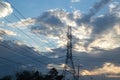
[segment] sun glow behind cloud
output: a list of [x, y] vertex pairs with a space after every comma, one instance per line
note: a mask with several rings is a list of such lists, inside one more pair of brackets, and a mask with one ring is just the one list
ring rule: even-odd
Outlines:
[[[72, 12], [71, 13], [66, 11], [63, 9], [52, 9], [45, 12], [40, 16], [36, 18], [30, 18], [16, 22], [12, 23], [9, 23], [8, 26], [14, 26], [14, 25], [21, 28], [22, 27], [27, 29], [27, 28], [31, 29], [31, 32], [35, 34], [41, 35], [45, 35], [44, 36], [57, 41], [58, 47], [65, 46], [66, 44], [66, 40], [67, 25], [72, 26], [72, 33], [74, 37], [73, 42], [76, 51], [84, 51], [88, 52], [93, 50], [93, 47], [95, 47], [107, 50], [112, 49], [119, 47], [120, 47], [119, 40], [119, 21], [119, 17], [116, 15], [120, 13], [119, 10], [118, 12], [119, 6], [116, 5], [118, 4], [110, 4], [109, 11], [107, 11], [107, 14], [103, 14], [103, 16], [99, 16], [94, 18], [91, 17], [94, 16], [101, 8], [102, 7], [110, 1], [108, 0], [106, 1], [101, 1], [100, 3], [96, 3], [92, 8], [86, 16], [86, 14], [82, 14], [79, 10], [75, 10]], [[111, 22], [111, 18], [115, 19]], [[106, 20], [106, 22], [105, 23], [102, 21]], [[99, 8], [99, 10], [95, 10], [97, 9], [97, 7]], [[82, 47], [82, 50], [78, 50], [81, 49]], [[96, 6], [98, 5], [100, 6]], [[93, 11], [94, 9], [94, 13]]]
[[[58, 49], [63, 48], [65, 49], [67, 42], [67, 36], [66, 38], [67, 30], [67, 26], [71, 26], [72, 27], [73, 41], [73, 52], [78, 53], [77, 55], [79, 59], [79, 55], [91, 57], [90, 60], [93, 60], [95, 60], [90, 62], [94, 62], [93, 63], [100, 60], [90, 56], [92, 55], [96, 57], [100, 57], [102, 56], [99, 56], [103, 54], [102, 58], [107, 55], [108, 55], [106, 59], [104, 59], [105, 64], [101, 67], [98, 66], [99, 63], [95, 64], [95, 65], [91, 63], [92, 66], [96, 66], [99, 67], [91, 70], [86, 69], [81, 72], [81, 74], [86, 76], [93, 75], [104, 75], [104, 74], [108, 77], [119, 77], [120, 71], [120, 67], [119, 65], [115, 65], [115, 63], [109, 62], [111, 63], [106, 63], [108, 57], [112, 55], [118, 55], [119, 58], [119, 55], [115, 53], [119, 53], [120, 41], [120, 7], [118, 2], [111, 2], [111, 0], [101, 0], [101, 1], [94, 4], [89, 11], [89, 13], [83, 13], [79, 10], [75, 10], [71, 12], [68, 11], [64, 9], [51, 9], [44, 12], [38, 17], [34, 18], [20, 19], [22, 20], [11, 23], [0, 22], [0, 26], [6, 26], [15, 29], [15, 27], [17, 27], [21, 29], [27, 33], [33, 38], [38, 41], [39, 44], [34, 44], [29, 38], [25, 39], [26, 36], [19, 34], [21, 38], [21, 40], [20, 41], [16, 41], [17, 46], [24, 46], [24, 45], [28, 46], [32, 47], [31, 49], [36, 52], [41, 53], [41, 51], [44, 51], [43, 54], [41, 55], [46, 55], [45, 52], [49, 52], [47, 57], [60, 60], [58, 58], [61, 56], [65, 55], [66, 52], [60, 50]], [[0, 41], [4, 40], [3, 39], [3, 36], [17, 36], [16, 38], [18, 39], [18, 33], [14, 32], [15, 31], [3, 29], [1, 27], [0, 32]], [[1, 3], [4, 4], [10, 8], [9, 10], [0, 7], [0, 9], [4, 12], [2, 13], [0, 12], [1, 15], [0, 18], [5, 17], [13, 12], [11, 7], [9, 3], [3, 2]], [[53, 63], [49, 63], [47, 68], [55, 67], [61, 70], [64, 66], [64, 64], [62, 64], [58, 65]], [[104, 6], [110, 6], [109, 7], [108, 11], [107, 11], [101, 15], [97, 14]], [[15, 49], [17, 47], [11, 44], [10, 48]], [[113, 56], [109, 58], [114, 61], [114, 56]], [[71, 2], [77, 2], [80, 0], [74, 0]], [[115, 48], [119, 51], [114, 51]], [[88, 57], [86, 61], [88, 61], [89, 60], [89, 58]], [[81, 56], [80, 59], [84, 59]], [[113, 51], [113, 52], [110, 53], [109, 51]], [[117, 62], [120, 60], [117, 58], [119, 60], [115, 61]], [[109, 1], [110, 5], [109, 4], [108, 5]], [[49, 54], [52, 53], [54, 54]], [[88, 62], [86, 63], [89, 64]]]
[[[105, 75], [109, 77], [110, 77], [110, 75], [119, 75], [120, 73], [120, 66], [116, 66], [115, 64], [111, 63], [105, 63], [101, 68], [97, 68], [93, 70], [89, 71], [90, 70], [85, 70], [81, 71], [81, 74], [85, 76], [86, 75]], [[113, 76], [111, 76], [111, 77], [112, 77]]]
[[[106, 50], [114, 49], [120, 47], [119, 41], [120, 33], [119, 35], [120, 30], [119, 21], [119, 6], [117, 2], [114, 2], [109, 5], [109, 11], [107, 11], [107, 13], [102, 15], [102, 16], [93, 17], [96, 13], [100, 11], [100, 9], [110, 1], [112, 0], [108, 0], [106, 1], [102, 0], [99, 2], [95, 3], [91, 9], [90, 9], [89, 13], [85, 14], [82, 13], [78, 10], [74, 10], [73, 12], [67, 12], [66, 10], [62, 9], [52, 9], [45, 12], [41, 15], [39, 17], [33, 18], [22, 19], [19, 21], [11, 23], [6, 24], [6, 25], [14, 28], [14, 27], [18, 27], [21, 29], [30, 29], [26, 31], [30, 31], [31, 29], [32, 34], [36, 35], [42, 35], [48, 39], [55, 41], [55, 42], [56, 48], [66, 46], [66, 41], [67, 25], [72, 26], [73, 42], [73, 49], [80, 52], [92, 52], [96, 46], [96, 48], [98, 48]], [[45, 47], [45, 50], [49, 49], [48, 52], [50, 49], [50, 45], [49, 47]], [[49, 41], [44, 40], [42, 41], [47, 41], [44, 43], [49, 43]], [[6, 23], [1, 23], [1, 25], [4, 25]], [[111, 19], [112, 17], [113, 21], [111, 23]], [[105, 19], [106, 23], [103, 22]], [[11, 33], [6, 32], [9, 34]], [[12, 32], [11, 35], [13, 34]]]

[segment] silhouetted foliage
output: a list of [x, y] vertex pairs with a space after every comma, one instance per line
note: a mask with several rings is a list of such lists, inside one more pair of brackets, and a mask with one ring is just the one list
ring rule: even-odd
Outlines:
[[16, 80], [31, 80], [31, 78], [32, 74], [28, 71], [22, 71], [24, 72], [16, 73]]
[[[62, 75], [58, 75], [58, 71], [54, 68], [53, 68], [45, 75], [44, 75], [38, 71], [27, 71], [17, 72], [16, 75], [16, 80], [62, 80], [63, 76]], [[13, 79], [9, 76], [5, 76], [7, 77], [4, 77], [1, 79], [0, 80], [11, 80]]]
[[0, 79], [1, 80], [12, 80], [12, 77], [10, 76], [6, 76]]

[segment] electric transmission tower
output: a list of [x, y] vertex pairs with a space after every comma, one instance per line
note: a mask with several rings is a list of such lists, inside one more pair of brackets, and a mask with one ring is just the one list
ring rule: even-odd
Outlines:
[[72, 53], [72, 30], [71, 26], [68, 26], [67, 39], [67, 52], [66, 56], [64, 69], [63, 74], [64, 77], [63, 80], [76, 80], [75, 74], [75, 70], [74, 65]]

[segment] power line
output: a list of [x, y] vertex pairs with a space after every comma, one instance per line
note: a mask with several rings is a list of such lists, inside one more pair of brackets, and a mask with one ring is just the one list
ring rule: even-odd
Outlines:
[[[11, 63], [23, 66], [23, 65], [26, 66], [28, 66], [28, 64], [26, 64], [19, 62], [9, 59], [8, 59], [4, 57], [0, 57], [0, 59], [4, 60], [11, 64]], [[0, 67], [6, 67], [7, 64], [4, 63], [3, 65], [0, 65]], [[30, 69], [33, 68], [37, 68], [37, 67], [33, 65], [29, 67], [31, 67]], [[8, 66], [13, 68], [13, 65], [9, 65], [9, 63], [7, 67], [8, 67]], [[19, 67], [18, 65], [17, 67]], [[18, 69], [17, 70], [18, 72]], [[28, 67], [27, 67], [27, 68], [28, 68]]]
[[[24, 19], [26, 19], [26, 18], [15, 6], [11, 4], [11, 5], [18, 14]], [[39, 38], [39, 37], [36, 33], [36, 35], [40, 40], [42, 38]], [[15, 15], [13, 16], [16, 16], [20, 21], [20, 18]], [[6, 0], [6, 1], [10, 3], [8, 0]], [[50, 44], [53, 46], [54, 46], [54, 44]], [[49, 39], [45, 38], [46, 39], [49, 41]], [[24, 22], [23, 24], [25, 25]], [[49, 45], [49, 44], [48, 43], [48, 45]]]
[[[16, 29], [23, 33], [29, 38], [37, 44], [37, 42], [27, 34], [23, 31], [17, 27], [15, 27]], [[18, 18], [17, 15], [13, 14], [15, 18], [16, 17], [19, 21], [20, 20], [19, 16]], [[12, 22], [7, 19], [8, 18], [3, 18], [8, 22], [10, 23]], [[2, 6], [6, 8], [3, 4]], [[23, 24], [25, 25], [24, 22]], [[16, 9], [16, 8], [15, 7], [15, 9]], [[19, 13], [20, 13], [20, 12], [19, 11]], [[29, 50], [28, 49], [28, 51], [29, 51]]]
[[[11, 5], [20, 16], [24, 19], [26, 19], [26, 18], [15, 6], [11, 4]], [[17, 15], [13, 13], [13, 16], [19, 20], [21, 19], [17, 16]], [[51, 47], [56, 45], [49, 43], [47, 44], [47, 45]], [[49, 39], [45, 38], [48, 42], [51, 41]], [[41, 40], [43, 39], [39, 38], [40, 37], [36, 34], [37, 37]], [[33, 40], [33, 37], [32, 39], [35, 43], [36, 42], [37, 41]], [[23, 25], [26, 25], [24, 24], [26, 23], [22, 22]], [[31, 38], [28, 34], [27, 36], [29, 36], [30, 40]], [[6, 1], [10, 3], [8, 0], [6, 0]], [[22, 32], [26, 35], [23, 31]], [[16, 28], [17, 28], [17, 27], [16, 26]], [[19, 31], [20, 31], [20, 30], [19, 29]], [[37, 44], [38, 43], [36, 43], [36, 44]]]
[[21, 65], [26, 65], [24, 64], [23, 63], [14, 61], [3, 57], [0, 57], [0, 58], [13, 63]]
[[[18, 52], [15, 51], [15, 50], [12, 51], [11, 48], [9, 48], [8, 46], [2, 45], [1, 43], [0, 46], [7, 48], [9, 51], [12, 52], [12, 53], [20, 56], [26, 57], [32, 60], [34, 60], [34, 61], [38, 62], [44, 65], [46, 65], [47, 64], [37, 59], [32, 57], [32, 56], [29, 56], [24, 54], [17, 54]], [[13, 52], [14, 51], [14, 52]]]
[[[21, 15], [23, 14], [18, 10], [17, 11], [17, 7], [16, 9], [12, 4], [13, 7], [18, 13], [20, 15], [25, 19], [27, 19], [23, 16], [25, 15]], [[27, 36], [34, 41], [36, 40], [33, 40], [30, 36], [25, 33], [20, 29], [17, 27], [16, 27], [18, 30], [22, 32]], [[21, 19], [16, 15], [14, 13], [13, 16], [17, 18], [19, 20]], [[6, 21], [12, 23], [7, 19], [5, 18]], [[38, 35], [36, 33], [36, 36], [40, 39]], [[24, 25], [25, 25], [23, 22], [21, 23]], [[46, 38], [48, 41], [50, 40]], [[53, 43], [52, 46], [54, 46]], [[7, 1], [9, 0], [5, 0]]]
[[[36, 59], [35, 58], [33, 59], [32, 56], [27, 56], [32, 58], [29, 58], [35, 60], [38, 62], [44, 63], [43, 62]], [[32, 53], [35, 53], [33, 52], [32, 52], [26, 48], [26, 50]], [[9, 48], [7, 46], [1, 45], [4, 46], [5, 48]], [[5, 20], [9, 22], [10, 21], [5, 18]], [[20, 30], [20, 29], [16, 27], [16, 28]], [[44, 64], [46, 65], [45, 62]], [[24, 56], [26, 56], [25, 54]], [[44, 57], [46, 57], [45, 55]], [[16, 52], [16, 51], [15, 50], [15, 52]]]
[[[18, 27], [14, 27], [21, 32], [29, 38], [36, 44], [38, 44], [36, 40], [23, 31], [19, 28]], [[17, 15], [13, 13], [12, 15], [17, 19], [20, 20], [20, 19]], [[8, 22], [10, 23], [12, 22], [7, 19], [8, 18], [3, 18]], [[7, 7], [2, 4], [0, 5], [8, 9]], [[24, 25], [25, 25], [23, 22], [21, 23]]]

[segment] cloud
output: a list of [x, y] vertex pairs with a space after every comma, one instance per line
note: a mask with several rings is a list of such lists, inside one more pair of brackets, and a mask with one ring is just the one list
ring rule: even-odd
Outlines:
[[1, 28], [0, 29], [0, 41], [4, 40], [5, 38], [6, 37], [11, 36], [15, 36], [18, 35], [14, 32], [13, 31]]
[[120, 18], [118, 14], [120, 13], [120, 9], [119, 11], [120, 6], [118, 6], [118, 1], [117, 4], [114, 4], [114, 2], [113, 2], [109, 5], [113, 4], [112, 5], [114, 5], [115, 8], [113, 9], [110, 7], [108, 12], [102, 15], [103, 16], [98, 16], [94, 18], [92, 18], [92, 21], [88, 23], [84, 23], [84, 24], [88, 24], [88, 25], [92, 26], [93, 30], [92, 28], [92, 32], [89, 41], [88, 39], [88, 43], [87, 41], [84, 46], [87, 47], [91, 44], [93, 44], [95, 42], [94, 46], [96, 45], [100, 45], [98, 46], [101, 47], [99, 46], [104, 47], [105, 50], [108, 46], [110, 49], [110, 45], [112, 49], [114, 47], [112, 46], [116, 47], [114, 45], [120, 46], [119, 45], [119, 44], [117, 45], [117, 44], [119, 41], [118, 37], [119, 38], [120, 36], [118, 30], [119, 32], [120, 25], [119, 27], [120, 19]]
[[2, 0], [0, 0], [0, 18], [5, 17], [9, 15], [13, 12], [13, 10], [10, 4], [11, 3], [5, 2]]
[[[80, 73], [83, 74], [79, 76], [82, 78], [86, 78], [84, 79], [87, 80], [89, 79], [85, 79], [88, 77], [93, 77], [93, 79], [95, 79], [100, 80], [102, 77], [102, 80], [119, 80], [120, 68], [120, 58], [119, 60], [120, 54], [119, 55], [120, 49], [120, 47], [112, 50], [106, 50], [98, 49], [100, 50], [99, 55], [97, 52], [97, 54], [90, 52], [92, 53], [88, 52], [89, 53], [85, 52], [75, 52], [77, 51], [73, 50], [73, 59], [76, 71], [78, 70], [77, 66], [75, 66], [79, 64], [78, 63], [83, 66], [80, 67]], [[66, 54], [66, 48], [56, 48], [58, 49], [53, 49], [52, 52], [48, 52], [42, 53], [49, 57], [53, 59], [56, 62], [53, 62], [49, 64], [48, 63], [48, 68], [50, 68], [54, 67], [58, 69], [58, 70], [62, 70], [64, 65], [64, 62]]]
[[93, 16], [102, 9], [105, 5], [111, 1], [112, 0], [101, 0], [100, 2], [96, 2], [91, 8], [89, 11], [89, 13], [85, 14], [82, 15], [84, 16], [80, 19], [77, 19], [76, 21], [78, 25], [81, 25], [81, 23], [89, 24], [91, 21]]
[[113, 27], [106, 30], [100, 35], [97, 35], [95, 40], [91, 41], [93, 42], [89, 44], [89, 47], [98, 47], [102, 49], [107, 49], [105, 50], [113, 49], [119, 47], [120, 47], [120, 42], [119, 44], [120, 40], [119, 37], [120, 39], [120, 28], [119, 24], [114, 25]]
[[120, 2], [114, 2], [110, 4], [109, 7], [110, 13], [114, 14], [120, 17], [120, 4], [119, 6]]
[[95, 15], [98, 11], [100, 11], [101, 8], [105, 6], [105, 5], [111, 1], [112, 0], [102, 0], [99, 2], [95, 3], [91, 9], [90, 10], [88, 15], [91, 17]]
[[84, 75], [104, 75], [108, 76], [113, 75], [115, 76], [116, 74], [116, 76], [120, 74], [120, 66], [118, 64], [118, 66], [112, 63], [105, 63], [101, 68], [97, 68], [93, 70], [89, 71], [90, 70], [85, 70], [81, 71], [81, 74]]
[[24, 44], [20, 42], [18, 43], [17, 41], [17, 43], [12, 41], [8, 41], [2, 40], [4, 41], [0, 41], [0, 53], [1, 51], [0, 56], [0, 68], [1, 74], [0, 72], [0, 77], [7, 75], [12, 75], [15, 73], [13, 72], [24, 70], [36, 70], [36, 69], [44, 72], [44, 70], [45, 72], [47, 68], [47, 64], [49, 64], [49, 60], [51, 63], [51, 59], [48, 58], [39, 54], [38, 52], [34, 51], [32, 47], [29, 47]]
[[71, 2], [80, 2], [80, 0], [71, 0]]
[[34, 25], [35, 21], [35, 20], [31, 18], [26, 18], [28, 19], [21, 19], [21, 21], [16, 22], [12, 23], [8, 23], [7, 26], [16, 27], [23, 28], [28, 27]]
[[[106, 74], [108, 76], [106, 77], [118, 76], [120, 73], [119, 71], [120, 67], [119, 65], [120, 57], [119, 51], [120, 52], [120, 26], [119, 27], [120, 20], [119, 13], [119, 8], [118, 3], [114, 3], [112, 2], [109, 7], [109, 10], [104, 14], [99, 16], [95, 16], [97, 12], [107, 4], [110, 0], [101, 0], [100, 2], [96, 3], [93, 6], [90, 10], [88, 14], [83, 14], [78, 10], [76, 10], [72, 12], [68, 12], [64, 10], [58, 9], [52, 9], [43, 13], [43, 14], [36, 18], [32, 18], [24, 19], [20, 21], [13, 23], [9, 23], [9, 26], [23, 27], [31, 29], [31, 32], [34, 34], [41, 35], [48, 38], [46, 42], [45, 40], [46, 44], [48, 40], [52, 41], [56, 46], [54, 47], [57, 49], [50, 49], [50, 47], [46, 47], [46, 50], [50, 51], [47, 53], [48, 52], [42, 54], [50, 58], [51, 58], [56, 62], [54, 63], [49, 63], [48, 68], [53, 66], [54, 67], [58, 67], [59, 69], [63, 66], [62, 65], [58, 65], [58, 63], [62, 64], [64, 60], [66, 53], [66, 37], [67, 27], [68, 25], [72, 26], [73, 42], [73, 56], [75, 56], [75, 60], [78, 62], [77, 58], [80, 59], [80, 63], [88, 67], [87, 68], [85, 71], [82, 72], [87, 72], [87, 74], [88, 75], [102, 75]], [[0, 35], [6, 34], [6, 33], [1, 31]], [[32, 50], [37, 51], [37, 47]], [[23, 50], [20, 48], [19, 48], [18, 52], [19, 51]], [[20, 45], [18, 46], [21, 46], [21, 43], [17, 43]], [[16, 51], [16, 47], [11, 49], [15, 49]], [[119, 69], [115, 72], [113, 72], [117, 69]], [[85, 75], [86, 75], [85, 73], [81, 73]], [[23, 23], [25, 24], [27, 25], [23, 25]], [[25, 49], [24, 51], [21, 52], [25, 52]], [[112, 68], [113, 70], [110, 69]]]
[[1, 37], [2, 35], [15, 36], [17, 35], [15, 32], [1, 28], [0, 29], [0, 33]]
[[[62, 47], [66, 45], [66, 39], [67, 25], [72, 26], [73, 42], [73, 48], [78, 51], [91, 52], [98, 49], [94, 49], [97, 48], [107, 50], [113, 49], [119, 47], [119, 29], [120, 17], [118, 16], [120, 12], [119, 11], [120, 6], [119, 8], [118, 1], [117, 3], [111, 2], [110, 5], [106, 5], [112, 0], [102, 0], [99, 2], [95, 3], [91, 9], [90, 8], [89, 13], [85, 14], [83, 14], [78, 10], [76, 10], [72, 12], [68, 12], [62, 9], [52, 9], [45, 12], [41, 15], [38, 17], [34, 18], [30, 18], [19, 21], [14, 23], [10, 23], [9, 26], [24, 27], [29, 28], [33, 34], [41, 35], [45, 37], [50, 40], [52, 40], [55, 42], [52, 44], [58, 45], [55, 47]], [[100, 9], [104, 7], [105, 5], [109, 6], [109, 10], [101, 16], [102, 15], [95, 16], [96, 13], [100, 11]], [[25, 24], [27, 25], [24, 25]]]
[[54, 37], [62, 37], [63, 35], [61, 34], [65, 33], [64, 30], [65, 32], [65, 27], [66, 27], [63, 22], [62, 19], [63, 21], [64, 16], [68, 15], [67, 14], [64, 10], [60, 10], [56, 9], [58, 10], [50, 10], [47, 12], [43, 13], [43, 15], [39, 16], [41, 17], [36, 18], [36, 25], [31, 28], [32, 33], [33, 32], [37, 32], [37, 33], [45, 35], [53, 38]]

